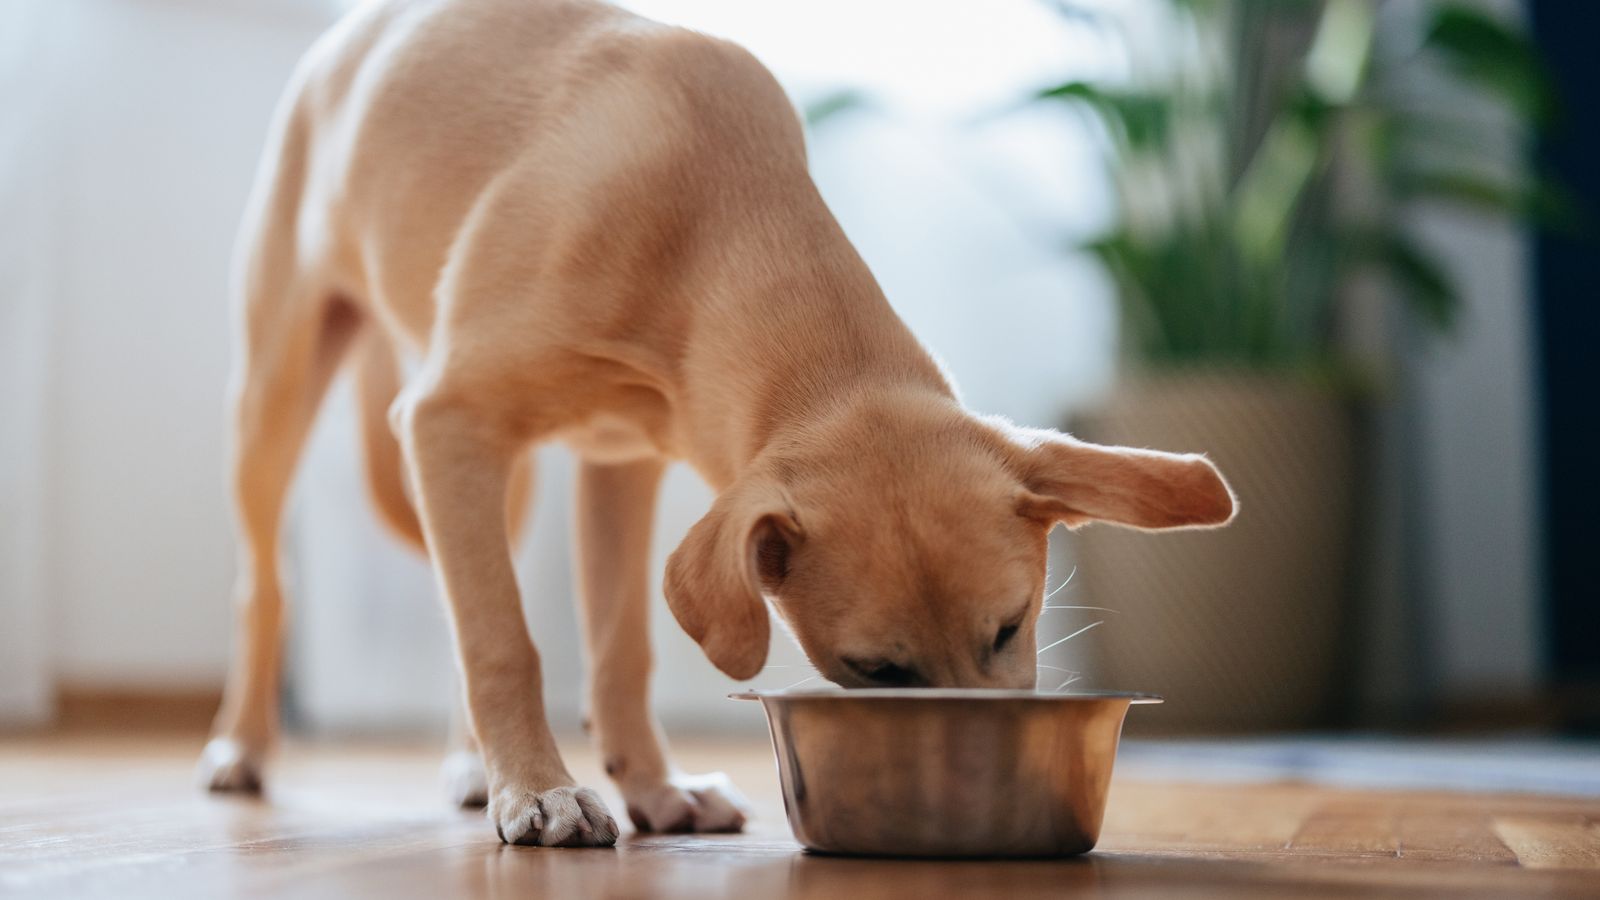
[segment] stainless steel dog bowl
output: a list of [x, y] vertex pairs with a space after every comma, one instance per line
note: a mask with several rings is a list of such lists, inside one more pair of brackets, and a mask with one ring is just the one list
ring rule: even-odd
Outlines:
[[1036, 857], [1080, 854], [1093, 848], [1099, 836], [1113, 764], [1125, 715], [1131, 703], [1159, 703], [1161, 698], [1148, 694], [1087, 692], [1053, 695], [1022, 691], [959, 689], [867, 689], [855, 690], [738, 693], [733, 698], [761, 700], [770, 725], [789, 823], [798, 841], [810, 850], [837, 854], [936, 857]]

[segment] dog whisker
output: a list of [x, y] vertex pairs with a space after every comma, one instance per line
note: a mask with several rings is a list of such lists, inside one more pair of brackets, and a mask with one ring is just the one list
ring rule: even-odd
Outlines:
[[1038, 650], [1036, 655], [1041, 655], [1045, 652], [1082, 634], [1104, 623], [1102, 619], [1083, 627], [1060, 639]]
[[782, 691], [786, 691], [807, 683], [823, 676], [819, 673], [817, 673], [804, 679], [781, 689]]
[[1072, 605], [1046, 605], [1041, 609], [1046, 610], [1092, 610], [1116, 613], [1119, 611], [1113, 609], [1094, 606]]
[[1071, 684], [1079, 680], [1081, 676], [1075, 673], [1074, 675], [1063, 682], [1056, 688], [1054, 692], [1059, 692], [1063, 690]]
[[1071, 583], [1076, 574], [1077, 568], [1075, 565], [1072, 570], [1064, 581], [1054, 589], [1050, 591], [1045, 595], [1044, 599], [1046, 603], [1053, 597]]
[[1044, 664], [1036, 664], [1036, 668], [1050, 669], [1056, 671], [1066, 673], [1072, 675], [1076, 675], [1080, 674], [1079, 670], [1068, 669], [1063, 667]]

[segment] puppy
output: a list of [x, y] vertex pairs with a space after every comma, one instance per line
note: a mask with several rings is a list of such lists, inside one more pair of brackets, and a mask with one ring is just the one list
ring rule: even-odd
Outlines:
[[[487, 776], [488, 814], [505, 842], [547, 845], [611, 845], [619, 830], [596, 793], [574, 784], [545, 721], [538, 654], [527, 633], [509, 552], [526, 492], [530, 445], [561, 439], [580, 455], [578, 528], [593, 737], [640, 830], [737, 830], [742, 804], [725, 781], [682, 776], [668, 761], [648, 707], [647, 565], [654, 497], [666, 460], [687, 459], [719, 495], [668, 561], [664, 594], [678, 621], [718, 668], [736, 680], [756, 675], [768, 651], [768, 597], [821, 673], [841, 685], [1033, 687], [1048, 530], [1098, 520], [1147, 529], [1221, 525], [1233, 515], [1231, 490], [1203, 457], [1102, 447], [972, 414], [892, 309], [809, 180], [801, 127], [779, 84], [742, 48], [586, 0], [399, 0], [360, 7], [307, 53], [282, 104], [243, 232], [238, 274], [243, 339], [234, 395], [233, 487], [241, 544], [237, 657], [201, 771], [215, 790], [256, 789], [276, 715], [282, 599], [276, 563], [283, 498], [324, 389], [347, 356], [354, 356], [371, 493], [386, 522], [432, 558], [449, 608], [470, 718]], [[419, 357], [421, 368], [402, 385], [398, 354]]]

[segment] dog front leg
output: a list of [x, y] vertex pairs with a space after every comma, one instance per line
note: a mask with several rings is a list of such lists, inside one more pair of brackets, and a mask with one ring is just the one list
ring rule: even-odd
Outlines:
[[583, 464], [579, 473], [577, 514], [580, 586], [589, 668], [590, 724], [606, 770], [621, 790], [634, 825], [642, 831], [738, 831], [746, 819], [746, 802], [723, 774], [692, 776], [678, 772], [666, 758], [659, 729], [649, 708], [649, 679], [652, 662], [648, 628], [649, 556], [655, 500], [664, 465], [654, 459], [618, 465]]
[[[488, 804], [487, 777], [478, 742], [472, 730], [464, 690], [458, 690], [451, 716], [448, 751], [440, 770], [446, 793], [452, 803], [462, 808], [482, 808]], [[516, 552], [529, 518], [533, 479], [533, 463], [530, 454], [516, 454], [509, 476], [507, 492], [507, 524], [512, 553]]]
[[611, 845], [619, 829], [594, 791], [577, 786], [563, 763], [545, 717], [538, 654], [529, 637], [512, 566], [504, 511], [512, 461], [522, 443], [485, 420], [489, 418], [438, 390], [403, 401], [399, 425], [415, 477], [424, 529], [450, 613], [465, 683], [472, 729], [481, 747], [488, 779], [488, 814], [505, 842], [544, 845]]

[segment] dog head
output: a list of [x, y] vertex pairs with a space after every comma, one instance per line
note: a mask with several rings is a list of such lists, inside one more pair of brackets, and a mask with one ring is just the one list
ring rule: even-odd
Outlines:
[[823, 676], [846, 687], [889, 686], [1034, 687], [1035, 625], [1043, 600], [1048, 532], [1059, 522], [1073, 528], [1096, 520], [1141, 529], [1212, 527], [1228, 523], [1234, 512], [1234, 496], [1217, 470], [1204, 457], [1088, 444], [1054, 431], [1016, 428], [1000, 420], [975, 417], [945, 398], [918, 398], [902, 402], [865, 402], [808, 430], [803, 437], [769, 451], [720, 497], [669, 559], [664, 590], [675, 616], [718, 668], [736, 679], [752, 678], [763, 666], [770, 640], [765, 594]]

